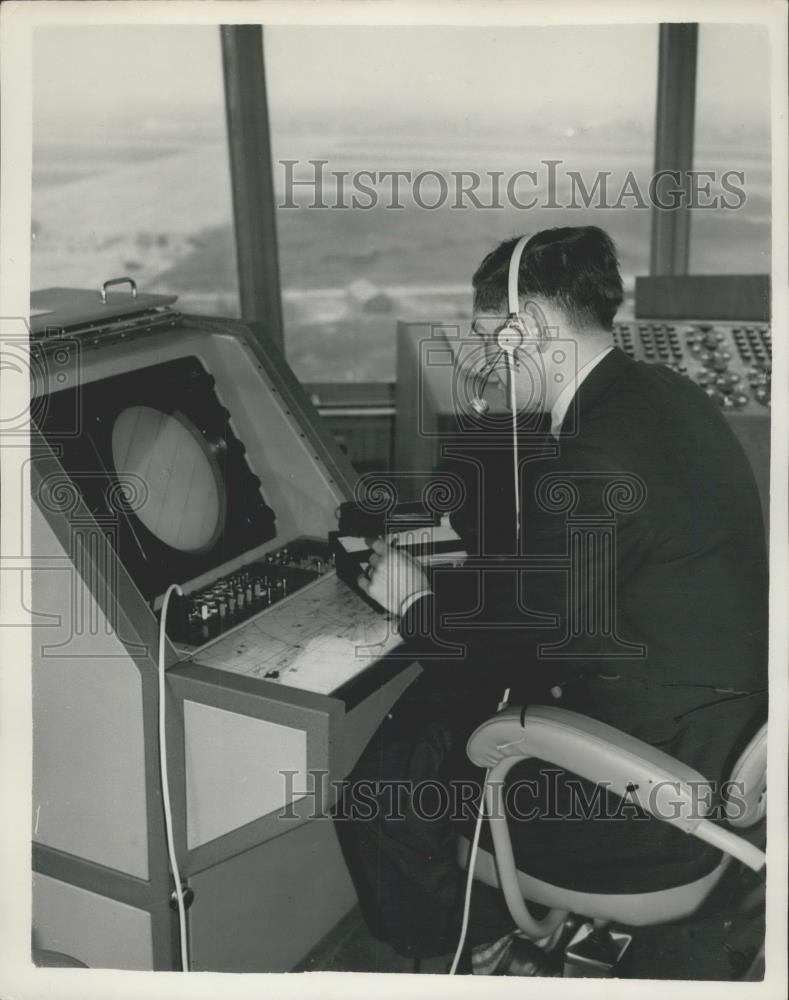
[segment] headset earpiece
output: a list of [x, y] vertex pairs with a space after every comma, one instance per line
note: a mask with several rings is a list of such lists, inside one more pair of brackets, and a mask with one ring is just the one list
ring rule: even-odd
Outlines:
[[526, 341], [528, 337], [528, 333], [519, 315], [517, 314], [510, 314], [505, 322], [497, 332], [496, 336], [498, 348], [506, 353], [513, 354], [517, 350], [525, 346]]
[[532, 300], [527, 300], [519, 313], [510, 314], [496, 335], [498, 348], [506, 352], [544, 350], [547, 346], [550, 334], [545, 315], [539, 305]]

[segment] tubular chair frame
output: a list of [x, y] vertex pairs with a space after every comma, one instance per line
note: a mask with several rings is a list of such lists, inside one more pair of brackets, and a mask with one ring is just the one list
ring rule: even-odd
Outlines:
[[[612, 922], [635, 926], [668, 922], [690, 915], [699, 907], [734, 858], [757, 872], [765, 865], [765, 853], [740, 836], [707, 819], [709, 782], [698, 772], [644, 742], [585, 715], [549, 706], [532, 706], [526, 709], [507, 708], [478, 727], [469, 740], [466, 752], [474, 764], [486, 768], [485, 801], [496, 860], [486, 851], [479, 851], [474, 876], [501, 889], [516, 925], [533, 940], [547, 936], [571, 913], [605, 923]], [[715, 870], [690, 884], [646, 893], [614, 894], [579, 892], [554, 886], [517, 870], [507, 819], [500, 798], [508, 772], [519, 761], [536, 757], [601, 785], [632, 802], [650, 814], [720, 849], [725, 855]], [[727, 806], [727, 821], [741, 829], [760, 821], [766, 809], [766, 722], [741, 754], [732, 771], [731, 780], [743, 782], [744, 792], [737, 811]], [[524, 899], [550, 907], [542, 921], [533, 918]], [[469, 853], [468, 841], [461, 837], [459, 855], [463, 865]]]

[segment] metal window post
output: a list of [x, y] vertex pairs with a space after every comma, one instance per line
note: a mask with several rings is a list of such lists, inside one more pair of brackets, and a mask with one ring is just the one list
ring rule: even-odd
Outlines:
[[220, 25], [229, 152], [241, 314], [243, 319], [261, 323], [281, 349], [284, 345], [273, 173], [263, 51], [263, 28], [258, 25]]
[[[676, 208], [661, 208], [653, 203], [652, 212], [650, 274], [655, 276], [687, 274], [689, 266], [690, 214], [688, 203], [690, 180], [687, 172], [693, 168], [698, 25], [694, 23], [660, 24], [654, 169], [656, 175], [661, 171], [676, 171], [682, 180], [674, 187], [682, 189], [682, 201]], [[664, 181], [657, 189], [667, 191], [669, 185]], [[662, 200], [667, 204], [671, 199], [663, 194]]]

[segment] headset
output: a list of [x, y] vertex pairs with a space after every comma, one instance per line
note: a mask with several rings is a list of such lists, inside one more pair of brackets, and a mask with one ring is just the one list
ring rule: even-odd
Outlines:
[[[489, 412], [489, 404], [482, 397], [482, 393], [501, 356], [505, 358], [508, 371], [509, 404], [512, 422], [513, 472], [515, 501], [515, 534], [517, 543], [520, 548], [521, 524], [521, 515], [516, 392], [515, 387], [515, 374], [518, 366], [517, 351], [531, 352], [545, 350], [550, 334], [544, 312], [536, 302], [527, 299], [522, 311], [520, 307], [518, 284], [520, 264], [523, 250], [530, 237], [522, 236], [513, 248], [508, 270], [507, 297], [508, 314], [502, 326], [496, 331], [495, 338], [499, 349], [495, 358], [484, 366], [477, 376], [471, 405], [478, 415], [483, 416]], [[531, 334], [522, 316], [522, 312], [533, 318], [537, 331], [537, 338]]]
[[[521, 311], [519, 300], [518, 280], [520, 264], [524, 248], [530, 237], [524, 235], [517, 242], [513, 249], [508, 268], [507, 297], [508, 316], [495, 335], [498, 353], [492, 361], [486, 363], [478, 373], [470, 405], [478, 415], [483, 416], [489, 412], [489, 403], [481, 396], [502, 354], [505, 358], [510, 376], [510, 403], [514, 400], [512, 373], [517, 369], [517, 352], [521, 350], [530, 352], [543, 350], [550, 334], [546, 318], [540, 306], [532, 300], [527, 300]], [[521, 313], [527, 314], [532, 318], [537, 330], [536, 340], [530, 333]]]

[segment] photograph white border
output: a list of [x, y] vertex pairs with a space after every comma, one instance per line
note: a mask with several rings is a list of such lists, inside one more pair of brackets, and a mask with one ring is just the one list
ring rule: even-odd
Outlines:
[[[783, 0], [652, 2], [523, 2], [516, 0], [451, 2], [367, 0], [280, 2], [276, 0], [167, 0], [92, 2], [5, 0], [0, 7], [0, 88], [2, 132], [0, 210], [0, 323], [29, 314], [32, 135], [32, 32], [44, 24], [214, 24], [227, 23], [306, 24], [512, 25], [615, 24], [677, 21], [764, 24], [770, 32], [772, 54], [772, 318], [774, 358], [772, 396], [769, 782], [766, 974], [763, 983], [690, 982], [607, 980], [519, 980], [437, 976], [397, 976], [335, 973], [277, 974], [166, 973], [37, 969], [30, 962], [31, 895], [30, 890], [31, 738], [30, 633], [26, 628], [0, 627], [0, 887], [0, 996], [5, 998], [60, 997], [244, 997], [367, 997], [373, 988], [378, 996], [515, 996], [630, 997], [635, 989], [641, 997], [702, 997], [718, 1000], [731, 996], [786, 997], [787, 883], [787, 707], [789, 699], [787, 648], [787, 555], [788, 385], [787, 217], [787, 8]], [[29, 509], [21, 491], [26, 449], [2, 447], [0, 553], [9, 550], [24, 532], [29, 537]], [[0, 367], [0, 404], [2, 416], [24, 412], [28, 403], [24, 381]], [[20, 620], [19, 592], [0, 589], [0, 623]]]

